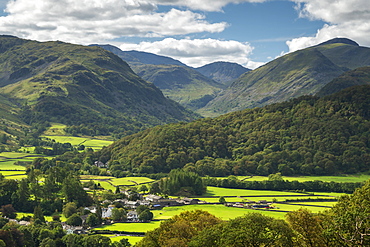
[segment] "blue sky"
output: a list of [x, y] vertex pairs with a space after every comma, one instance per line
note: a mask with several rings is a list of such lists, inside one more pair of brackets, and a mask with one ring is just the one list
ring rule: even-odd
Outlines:
[[236, 62], [250, 68], [255, 68], [281, 55], [319, 43], [335, 37], [349, 37], [364, 46], [370, 46], [370, 0], [288, 0], [284, 1], [262, 0], [104, 0], [12, 0], [0, 0], [1, 15], [0, 20], [0, 34], [9, 34], [23, 38], [43, 41], [58, 40], [79, 44], [112, 44], [124, 50], [140, 50], [172, 57], [194, 67], [217, 61]]

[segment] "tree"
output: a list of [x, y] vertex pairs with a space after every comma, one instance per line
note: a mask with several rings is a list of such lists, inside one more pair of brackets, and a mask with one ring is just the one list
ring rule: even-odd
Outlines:
[[38, 205], [34, 208], [34, 212], [33, 212], [34, 214], [33, 219], [35, 222], [40, 221], [41, 223], [45, 223], [45, 219], [42, 209], [40, 205]]
[[301, 209], [287, 213], [286, 216], [288, 222], [292, 228], [297, 234], [299, 242], [303, 246], [312, 246], [310, 247], [319, 246], [327, 246], [326, 243], [325, 236], [323, 235], [324, 231], [320, 217], [316, 214], [311, 213], [309, 210], [301, 208]]
[[158, 182], [154, 182], [153, 184], [152, 182], [149, 192], [152, 194], [159, 194], [161, 191], [159, 185], [159, 183]]
[[143, 192], [144, 194], [147, 190], [148, 192], [148, 187], [144, 184], [139, 187], [139, 192]]
[[99, 235], [90, 235], [92, 236], [87, 236], [83, 238], [82, 242], [82, 246], [85, 247], [92, 247], [90, 246], [99, 247], [110, 247], [111, 243], [111, 241], [108, 237]]
[[145, 209], [147, 210], [142, 211], [139, 215], [138, 217], [140, 221], [144, 222], [148, 222], [152, 220], [153, 218], [153, 214], [149, 209]]
[[226, 204], [226, 201], [224, 197], [222, 195], [219, 199], [219, 202], [224, 204], [225, 202]]
[[74, 214], [70, 216], [66, 221], [67, 224], [69, 225], [76, 226], [80, 226], [82, 225], [82, 221], [81, 217], [76, 214]]
[[145, 205], [139, 205], [136, 209], [137, 214], [139, 214], [144, 211], [149, 209], [149, 207]]
[[170, 172], [168, 177], [160, 180], [160, 188], [162, 193], [172, 195], [188, 196], [195, 195], [202, 195], [206, 190], [206, 186], [203, 182], [202, 178], [197, 174], [193, 172], [190, 172], [178, 169], [175, 169]]
[[339, 238], [343, 241], [345, 245], [352, 246], [370, 246], [370, 208], [365, 205], [370, 205], [370, 180], [368, 180], [363, 187], [358, 189], [351, 195], [342, 196], [338, 201], [338, 203], [331, 209], [333, 223], [332, 225], [333, 229], [337, 234]]
[[208, 228], [221, 222], [221, 220], [213, 215], [205, 211], [201, 210], [196, 210], [192, 211], [186, 211], [179, 214], [175, 216], [168, 220], [161, 222], [160, 227], [152, 231], [147, 232], [145, 236], [137, 245], [138, 247], [151, 246], [179, 246], [177, 247], [187, 246], [187, 243], [202, 230]]
[[248, 246], [294, 246], [293, 239], [294, 235], [292, 230], [284, 220], [276, 219], [257, 213], [250, 213], [245, 215], [217, 225], [205, 229], [192, 239], [188, 245], [192, 247], [198, 246], [211, 247], [233, 246], [237, 247]]
[[100, 224], [100, 222], [97, 215], [94, 212], [93, 214], [89, 214], [89, 215], [86, 220], [86, 224], [91, 227], [92, 227], [96, 226]]
[[113, 208], [112, 211], [112, 215], [111, 217], [113, 221], [125, 221], [127, 218], [127, 212], [122, 208]]
[[9, 204], [1, 206], [0, 211], [1, 212], [3, 217], [7, 217], [13, 219], [17, 218], [16, 217], [16, 211], [13, 207], [12, 204]]
[[70, 203], [66, 203], [63, 207], [63, 208], [62, 212], [65, 217], [68, 218], [72, 215], [76, 213], [77, 213], [77, 207], [75, 203], [73, 202], [68, 202]]
[[73, 176], [67, 176], [63, 181], [62, 187], [62, 191], [65, 198], [68, 202], [76, 202], [77, 206], [86, 206], [91, 205], [92, 201], [91, 196], [90, 198], [86, 191], [84, 191], [83, 187], [79, 179]]

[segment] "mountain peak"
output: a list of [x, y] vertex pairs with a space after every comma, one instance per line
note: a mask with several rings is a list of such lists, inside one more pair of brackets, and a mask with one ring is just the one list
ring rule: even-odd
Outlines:
[[350, 39], [346, 38], [335, 38], [330, 40], [329, 40], [319, 44], [318, 46], [324, 45], [331, 44], [341, 43], [351, 45], [358, 46], [360, 45], [356, 42]]

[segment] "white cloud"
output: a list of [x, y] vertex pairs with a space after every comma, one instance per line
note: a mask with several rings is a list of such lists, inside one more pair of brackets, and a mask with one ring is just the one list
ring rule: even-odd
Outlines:
[[151, 0], [154, 2], [159, 5], [167, 5], [182, 6], [187, 7], [194, 10], [213, 11], [221, 11], [223, 7], [231, 3], [235, 4], [248, 2], [251, 3], [259, 3], [267, 1], [268, 0]]
[[230, 40], [230, 41], [217, 40], [213, 39], [196, 39], [192, 40], [188, 39], [183, 39], [179, 40], [172, 38], [167, 38], [163, 40], [155, 42], [142, 42], [138, 44], [123, 44], [119, 46], [123, 50], [136, 50], [148, 52], [171, 57], [177, 59], [186, 64], [193, 67], [199, 67], [206, 64], [218, 61], [225, 61], [238, 63], [253, 69], [263, 64], [261, 63], [251, 61], [249, 57], [252, 53], [253, 47], [247, 42], [244, 43]]
[[297, 4], [297, 9], [301, 17], [319, 20], [322, 20], [328, 23], [323, 26], [316, 34], [314, 37], [302, 37], [287, 41], [290, 52], [320, 43], [333, 38], [340, 37], [344, 37], [352, 39], [361, 45], [368, 46], [370, 45], [370, 39], [368, 38], [370, 34], [370, 2], [367, 0], [335, 0], [337, 1], [329, 0], [294, 0]]
[[205, 20], [205, 16], [188, 10], [184, 10], [172, 9], [167, 12], [157, 12], [157, 6], [155, 1], [143, 0], [66, 0], [35, 0], [31, 1], [27, 0], [16, 0], [8, 2], [6, 10], [7, 16], [0, 17], [0, 32], [6, 34], [11, 34], [24, 38], [40, 40], [60, 40], [75, 43], [88, 43], [101, 42], [125, 36], [150, 37], [159, 37], [169, 35], [184, 35], [193, 33], [210, 32], [221, 32], [227, 27], [227, 23], [223, 22], [217, 23], [210, 23]]

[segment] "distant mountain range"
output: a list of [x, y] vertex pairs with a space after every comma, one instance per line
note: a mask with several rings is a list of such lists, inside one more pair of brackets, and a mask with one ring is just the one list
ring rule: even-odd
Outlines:
[[30, 124], [48, 122], [60, 122], [75, 127], [75, 133], [104, 134], [116, 133], [122, 135], [132, 133], [156, 125], [180, 121], [186, 121], [193, 120], [199, 117], [163, 95], [161, 91], [152, 84], [147, 82], [134, 73], [127, 63], [112, 53], [98, 47], [91, 47], [69, 44], [61, 42], [40, 42], [25, 40], [10, 36], [0, 36], [0, 104], [2, 116], [8, 116], [6, 121], [19, 122]]
[[259, 68], [244, 74], [240, 77], [229, 87], [221, 92], [202, 109], [205, 115], [215, 116], [226, 113], [247, 108], [253, 108], [284, 101], [303, 95], [314, 95], [319, 92], [322, 88], [334, 79], [346, 72], [356, 68], [370, 65], [370, 48], [360, 46], [355, 42], [351, 40], [342, 38], [337, 38], [321, 44], [285, 55], [270, 62]]
[[238, 64], [226, 62], [217, 62], [198, 68], [193, 68], [186, 65], [177, 60], [168, 57], [156, 55], [151, 53], [135, 51], [123, 51], [116, 47], [109, 45], [97, 45], [103, 48], [114, 53], [127, 62], [134, 71], [145, 80], [151, 82], [161, 90], [168, 97], [188, 108], [195, 111], [204, 106], [231, 83], [241, 75], [250, 70]]

